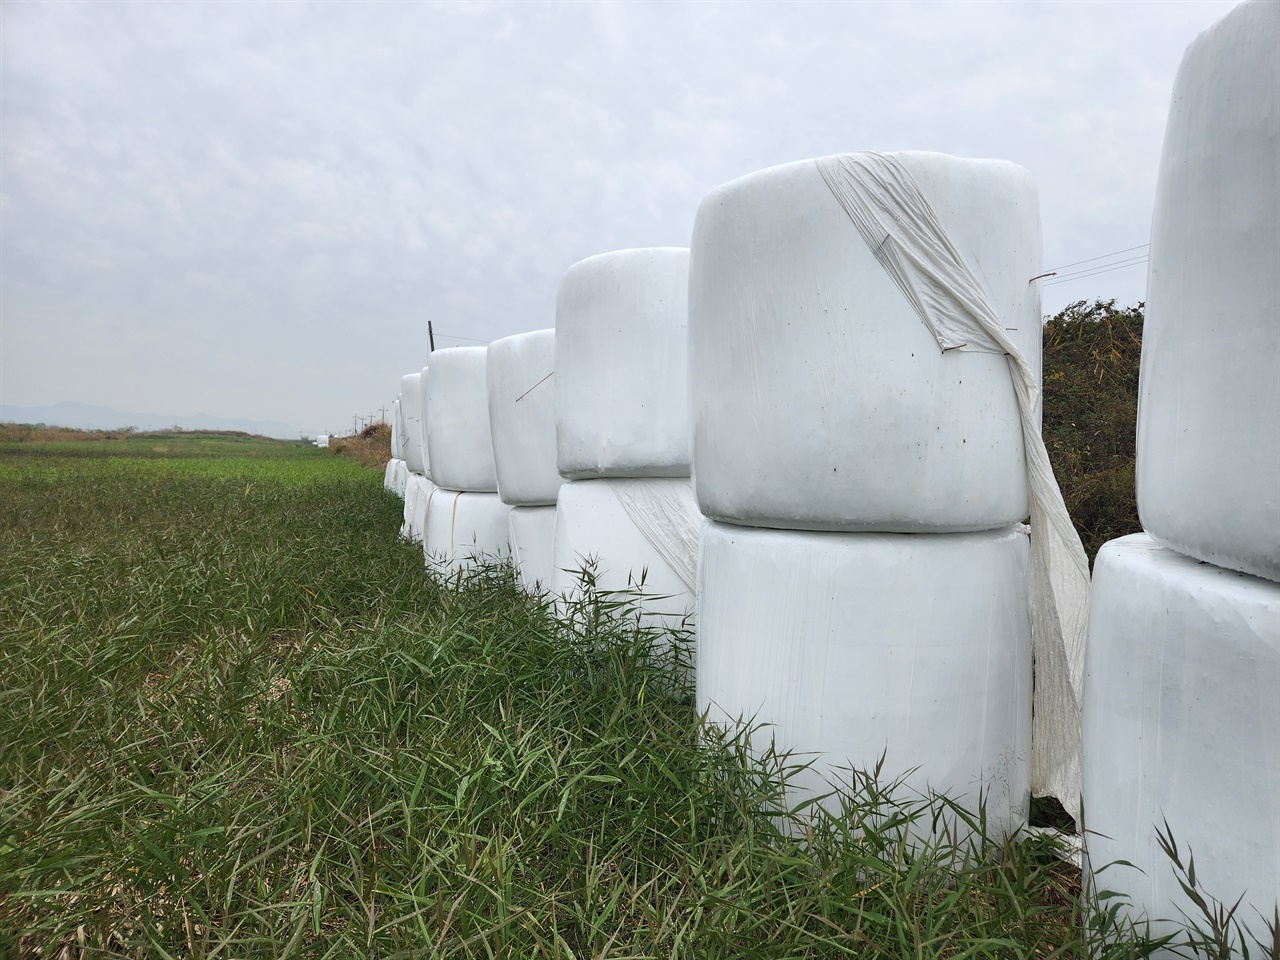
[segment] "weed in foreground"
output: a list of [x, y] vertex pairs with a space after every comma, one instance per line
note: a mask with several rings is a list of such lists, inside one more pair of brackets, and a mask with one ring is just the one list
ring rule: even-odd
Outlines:
[[555, 619], [546, 603], [518, 592], [508, 569], [488, 567], [446, 582], [424, 570], [419, 548], [396, 541], [401, 506], [374, 474], [338, 457], [253, 446], [244, 455], [47, 457], [4, 454], [0, 476], [0, 954], [21, 956], [452, 957], [1146, 957], [1160, 945], [1113, 910], [1082, 909], [1078, 873], [1055, 857], [1050, 837], [986, 838], [978, 818], [937, 798], [907, 798], [872, 770], [798, 805], [788, 785], [804, 765], [771, 749], [750, 750], [750, 731], [703, 728], [687, 685], [688, 635], [649, 627], [620, 596], [584, 596], [578, 615]]

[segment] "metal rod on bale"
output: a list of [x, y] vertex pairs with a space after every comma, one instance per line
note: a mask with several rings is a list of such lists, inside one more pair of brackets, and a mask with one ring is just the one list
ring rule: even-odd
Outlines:
[[434, 352], [434, 335], [431, 321], [428, 321], [429, 348], [429, 352]]

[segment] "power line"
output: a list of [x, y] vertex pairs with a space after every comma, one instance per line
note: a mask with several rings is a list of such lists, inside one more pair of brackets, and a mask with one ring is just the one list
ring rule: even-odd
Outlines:
[[1043, 286], [1053, 285], [1094, 276], [1120, 269], [1139, 265], [1148, 262], [1149, 257], [1145, 256], [1127, 261], [1103, 266], [1093, 269], [1053, 278], [1045, 282]]
[[1067, 269], [1067, 268], [1104, 259], [1124, 253], [1128, 253], [1132, 251], [1146, 248], [1151, 245], [1147, 243], [1101, 255], [1083, 260], [1065, 264], [1053, 268], [1048, 272], [1055, 272]]
[[436, 334], [437, 337], [442, 337], [486, 345], [492, 341], [445, 334], [441, 334]]

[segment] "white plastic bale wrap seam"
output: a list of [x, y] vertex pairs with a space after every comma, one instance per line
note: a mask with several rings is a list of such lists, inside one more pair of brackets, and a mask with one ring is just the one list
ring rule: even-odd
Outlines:
[[795, 781], [798, 790], [811, 796], [825, 792], [824, 780], [849, 782], [839, 769], [870, 770], [885, 755], [884, 781], [905, 774], [905, 787], [924, 793], [928, 787], [974, 809], [982, 789], [993, 835], [1015, 831], [1028, 815], [1031, 675], [1027, 590], [1028, 540], [1020, 528], [974, 533], [916, 535], [782, 531], [735, 526], [707, 520], [702, 530], [696, 648], [697, 706], [715, 722], [732, 724], [742, 720], [772, 726], [761, 734], [815, 764]]
[[563, 597], [580, 595], [580, 572], [589, 561], [597, 561], [596, 584], [599, 591], [620, 593], [638, 588], [643, 573], [643, 596], [636, 597], [643, 615], [652, 623], [670, 626], [688, 625], [695, 605], [697, 555], [700, 518], [689, 479], [644, 478], [574, 481], [562, 485], [557, 505], [552, 593]]
[[486, 347], [459, 347], [438, 350], [433, 353], [426, 388], [427, 439], [433, 483], [444, 489], [478, 493], [497, 493], [497, 486], [490, 426], [486, 380]]
[[415, 372], [401, 377], [401, 410], [404, 427], [404, 458], [412, 474], [424, 475], [424, 452], [422, 448], [422, 427], [419, 419], [421, 406], [421, 372]]
[[509, 507], [494, 493], [461, 492], [436, 488], [429, 501], [424, 552], [428, 565], [450, 572], [482, 562], [499, 562], [509, 557]]
[[565, 478], [626, 477], [689, 477], [690, 470], [687, 319], [689, 250], [683, 248], [649, 248], [606, 253], [583, 260], [566, 270], [558, 289], [556, 315], [555, 403], [558, 471]]
[[511, 558], [522, 586], [527, 591], [533, 593], [540, 592], [550, 586], [554, 569], [554, 553], [556, 508], [554, 504], [539, 506], [512, 506], [509, 518]]
[[1280, 3], [1243, 3], [1189, 45], [1177, 74], [1159, 172], [1152, 227], [1146, 316], [1143, 332], [1137, 438], [1137, 502], [1144, 530], [1170, 547], [1210, 563], [1280, 581], [1280, 266], [1280, 18]]
[[1036, 795], [1055, 795], [1074, 819], [1080, 816], [1080, 710], [1089, 592], [1089, 564], [1057, 484], [1040, 431], [1041, 395], [1036, 372], [1005, 329], [984, 285], [954, 246], [903, 158], [869, 152], [834, 156], [817, 161], [821, 173], [871, 250], [936, 339], [938, 350], [1004, 354], [1017, 402], [1026, 465], [1031, 525], [1030, 599], [1035, 680], [1031, 785]]
[[[1180, 910], [1197, 919], [1200, 913], [1184, 894], [1156, 835], [1166, 821], [1185, 863], [1191, 852], [1200, 889], [1228, 905], [1244, 894], [1237, 914], [1260, 938], [1280, 896], [1280, 604], [1280, 584], [1198, 562], [1161, 546], [1146, 534], [1137, 534], [1108, 542], [1095, 560], [1083, 717], [1085, 836], [1088, 866], [1096, 869], [1123, 859], [1135, 867], [1110, 866], [1096, 878], [1097, 886], [1126, 895], [1133, 914], [1177, 921]], [[1178, 925], [1159, 924], [1155, 933], [1174, 932]]]
[[[706, 516], [731, 522], [788, 529], [933, 532], [995, 528], [1020, 521], [1027, 515], [1026, 477], [1018, 402], [1003, 358], [992, 354], [939, 349], [927, 328], [870, 250], [823, 178], [820, 162], [804, 161], [756, 173], [720, 187], [703, 200], [695, 221], [690, 274], [690, 382], [699, 504]], [[1041, 322], [1038, 288], [1026, 281], [1040, 272], [1040, 231], [1036, 185], [1027, 170], [1003, 161], [957, 159], [937, 154], [900, 154], [892, 162], [910, 171], [965, 262], [986, 279], [994, 308], [1039, 375]]]
[[562, 481], [557, 469], [554, 369], [555, 357], [555, 329], [546, 329], [500, 339], [489, 344], [487, 358], [487, 383], [490, 423], [498, 491], [505, 503], [528, 506], [554, 504]]

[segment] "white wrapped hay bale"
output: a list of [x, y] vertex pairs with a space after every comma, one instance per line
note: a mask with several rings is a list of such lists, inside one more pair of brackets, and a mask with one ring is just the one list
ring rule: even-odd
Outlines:
[[401, 415], [404, 427], [404, 434], [402, 442], [404, 457], [410, 472], [419, 475], [425, 475], [425, 452], [423, 448], [423, 429], [420, 416], [422, 402], [421, 385], [421, 372], [416, 372], [402, 376], [400, 397], [401, 405]]
[[557, 470], [554, 369], [555, 359], [555, 329], [546, 329], [500, 339], [490, 344], [487, 353], [487, 384], [490, 424], [498, 492], [506, 503], [514, 505], [554, 505], [562, 479]]
[[424, 552], [429, 564], [448, 571], [460, 569], [476, 562], [502, 561], [509, 556], [509, 507], [494, 493], [460, 492], [438, 488], [431, 495], [427, 513]]
[[433, 483], [444, 489], [471, 492], [496, 493], [497, 487], [490, 427], [486, 381], [486, 347], [462, 347], [439, 350], [433, 353], [426, 385], [426, 433]]
[[[706, 516], [744, 524], [792, 529], [937, 532], [989, 529], [1020, 521], [1029, 513], [1018, 402], [1005, 358], [999, 353], [944, 349], [866, 243], [813, 160], [762, 170], [719, 187], [705, 198], [695, 219], [690, 266], [690, 391], [698, 502]], [[921, 153], [889, 154], [912, 174], [960, 257], [985, 284], [990, 304], [1038, 377], [1041, 364], [1041, 323], [1038, 285], [1027, 282], [1040, 272], [1041, 249], [1037, 191], [1031, 174], [1012, 163]]]
[[329, 436], [326, 434], [318, 434], [315, 438], [314, 443], [317, 448], [327, 448], [329, 444]]
[[557, 507], [551, 593], [570, 598], [581, 595], [580, 570], [594, 565], [595, 586], [601, 592], [633, 592], [643, 613], [654, 622], [676, 627], [690, 621], [694, 608], [698, 540], [700, 520], [689, 479], [646, 478], [642, 479], [605, 479], [568, 482], [561, 487]]
[[398, 465], [402, 462], [394, 457], [388, 460], [384, 470], [384, 489], [389, 492], [396, 493], [396, 480]]
[[688, 477], [690, 469], [687, 361], [688, 249], [654, 248], [618, 251], [591, 257], [568, 268], [559, 285], [556, 316], [555, 403], [559, 473], [566, 478], [621, 477]]
[[404, 460], [397, 460], [395, 469], [393, 490], [403, 499], [405, 498], [408, 479], [410, 475], [407, 465]]
[[1280, 889], [1280, 585], [1195, 561], [1138, 534], [1106, 543], [1096, 559], [1090, 616], [1083, 721], [1085, 839], [1089, 866], [1093, 871], [1121, 859], [1135, 867], [1110, 866], [1095, 880], [1100, 887], [1127, 895], [1134, 911], [1154, 918], [1179, 920], [1181, 911], [1204, 922], [1184, 893], [1156, 837], [1166, 820], [1185, 864], [1192, 853], [1199, 887], [1229, 906], [1244, 894], [1237, 916], [1263, 936], [1262, 917], [1271, 919]]
[[906, 774], [906, 790], [940, 792], [973, 809], [982, 790], [993, 835], [1015, 830], [1028, 816], [1031, 701], [1031, 652], [1027, 602], [1028, 540], [1021, 528], [943, 535], [846, 534], [761, 530], [705, 521], [700, 561], [696, 667], [698, 709], [716, 723], [747, 721], [771, 726], [757, 735], [816, 762], [795, 781], [799, 793], [826, 793], [826, 782], [848, 782], [847, 769], [872, 770], [884, 754], [883, 780]]
[[1177, 75], [1161, 161], [1152, 226], [1147, 304], [1143, 336], [1137, 444], [1137, 498], [1144, 529], [1167, 546], [1210, 563], [1280, 581], [1280, 267], [1280, 6], [1270, 1], [1239, 6], [1189, 45]]
[[554, 556], [556, 509], [555, 504], [547, 506], [513, 506], [509, 516], [509, 536], [512, 562], [523, 588], [530, 592], [540, 592], [550, 586], [554, 569]]
[[404, 496], [404, 511], [400, 537], [420, 544], [424, 540], [428, 504], [434, 487], [431, 482], [419, 474], [407, 472]]
[[398, 397], [392, 402], [391, 413], [391, 435], [390, 439], [391, 459], [396, 460], [403, 459], [401, 445], [402, 427], [400, 417], [400, 402]]

